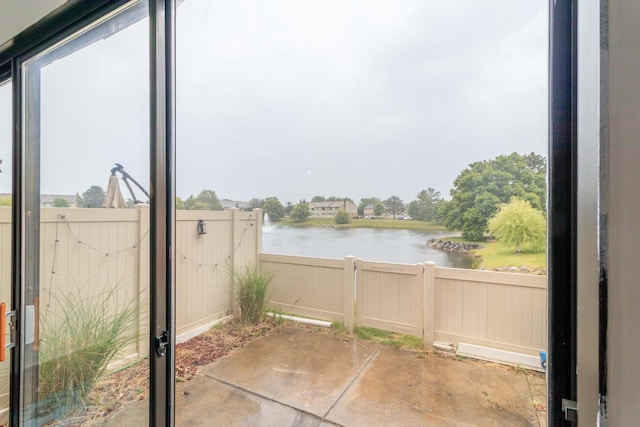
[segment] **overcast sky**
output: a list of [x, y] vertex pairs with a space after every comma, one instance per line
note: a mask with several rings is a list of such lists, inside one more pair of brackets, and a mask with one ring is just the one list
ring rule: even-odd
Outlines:
[[[472, 162], [514, 152], [547, 154], [547, 3], [536, 0], [452, 1], [237, 1], [185, 0], [178, 9], [177, 72], [178, 194], [184, 198], [205, 188], [215, 190], [219, 197], [245, 201], [275, 195], [284, 203], [318, 195], [385, 198], [396, 194], [408, 202], [421, 190], [431, 186], [447, 197], [457, 175]], [[110, 169], [116, 161], [140, 181], [148, 182], [148, 22], [144, 20], [42, 69], [42, 193], [78, 194], [95, 184], [106, 188]], [[0, 159], [9, 160], [6, 122], [8, 90], [0, 88]], [[0, 175], [0, 192], [7, 191], [6, 174]]]

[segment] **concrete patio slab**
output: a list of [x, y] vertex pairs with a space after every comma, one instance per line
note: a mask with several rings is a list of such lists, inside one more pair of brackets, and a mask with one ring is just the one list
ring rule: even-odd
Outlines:
[[272, 335], [256, 341], [211, 365], [202, 369], [203, 374], [309, 413], [323, 417], [338, 400], [343, 392], [358, 376], [361, 371], [380, 346], [370, 342], [340, 338], [324, 334], [304, 333], [294, 329], [284, 329], [281, 333]]
[[176, 418], [178, 425], [207, 427], [215, 425], [224, 426], [290, 426], [315, 427], [321, 422], [318, 418], [273, 401], [267, 400], [211, 379], [205, 376], [197, 376], [179, 388], [180, 392], [176, 397]]
[[[286, 426], [316, 427], [324, 423], [320, 418], [264, 398], [202, 375], [196, 375], [189, 381], [176, 384], [176, 426], [204, 427], [215, 426], [271, 426], [275, 427]], [[125, 409], [117, 413], [106, 423], [110, 426], [115, 427], [129, 427], [141, 425], [145, 425], [148, 418], [148, 400], [140, 402], [132, 402], [126, 405]], [[335, 424], [325, 424], [330, 427]]]
[[[205, 367], [191, 381], [178, 383], [176, 389], [176, 426], [228, 425], [233, 426], [424, 426], [545, 426], [545, 379], [541, 374], [485, 362], [463, 359], [431, 353], [407, 352], [365, 341], [312, 332], [304, 329], [284, 328], [281, 332], [258, 339]], [[146, 419], [148, 402], [133, 402], [108, 422], [109, 425], [131, 427]]]
[[538, 419], [529, 397], [530, 393], [526, 376], [510, 368], [430, 354], [426, 356], [422, 354], [403, 351], [390, 347], [383, 347], [326, 418], [341, 425], [358, 426], [382, 425], [386, 426], [435, 425], [476, 425], [515, 426], [538, 425]]

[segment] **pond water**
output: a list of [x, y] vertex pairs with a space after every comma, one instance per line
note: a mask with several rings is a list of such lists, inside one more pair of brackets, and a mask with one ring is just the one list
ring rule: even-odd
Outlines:
[[364, 260], [414, 264], [422, 262], [431, 261], [442, 267], [471, 268], [471, 259], [465, 255], [448, 253], [428, 248], [426, 244], [428, 239], [450, 236], [451, 232], [435, 230], [427, 232], [423, 231], [388, 229], [313, 227], [290, 227], [277, 224], [266, 224], [263, 228], [263, 252], [267, 253], [334, 258], [343, 258], [351, 255]]

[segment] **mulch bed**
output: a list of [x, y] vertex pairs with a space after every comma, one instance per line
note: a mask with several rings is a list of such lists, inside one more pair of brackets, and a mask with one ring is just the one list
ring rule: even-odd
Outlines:
[[247, 343], [252, 341], [271, 332], [274, 327], [272, 323], [263, 322], [256, 325], [246, 325], [230, 324], [220, 329], [215, 329], [201, 335], [195, 337], [183, 343], [177, 344], [176, 349], [176, 381], [189, 380], [196, 374], [198, 366], [207, 365], [226, 355], [235, 348], [242, 347]]

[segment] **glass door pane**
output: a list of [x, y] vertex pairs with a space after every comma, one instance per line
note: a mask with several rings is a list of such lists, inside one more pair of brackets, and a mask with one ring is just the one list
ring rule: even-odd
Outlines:
[[149, 25], [146, 3], [135, 3], [99, 21], [23, 64], [25, 158], [25, 265], [24, 398], [23, 419], [27, 425], [81, 425], [91, 420], [112, 423], [125, 412], [134, 425], [147, 424], [149, 371], [148, 367], [149, 243]]
[[[352, 328], [363, 337], [401, 335], [421, 348], [443, 347], [473, 357], [499, 353], [505, 364], [517, 352], [531, 369], [542, 370], [547, 328], [544, 229], [547, 128], [547, 5], [539, 2], [488, 2], [386, 1], [241, 1], [186, 0], [176, 3], [176, 196], [176, 314], [177, 328], [176, 371], [186, 380], [176, 384], [176, 425], [224, 423], [226, 415], [239, 424], [313, 425], [319, 420], [335, 424], [384, 425], [383, 411], [397, 395], [372, 393], [375, 371], [385, 379], [384, 390], [417, 390], [413, 381], [441, 362], [427, 354], [412, 374], [390, 375], [385, 371], [337, 368], [324, 351], [335, 348], [323, 337], [286, 323], [293, 317], [306, 322], [334, 325], [339, 333]], [[509, 227], [524, 219], [535, 233], [523, 249], [489, 229], [489, 220], [514, 198], [511, 210], [522, 208]], [[275, 331], [260, 341], [240, 344], [244, 347], [222, 360], [214, 344], [250, 335], [246, 320], [259, 320], [264, 296], [268, 300], [262, 329]], [[408, 425], [440, 424], [431, 418], [433, 401], [417, 398], [419, 405], [400, 402], [408, 417], [396, 416]], [[530, 395], [544, 403], [545, 378], [532, 372]], [[439, 393], [463, 397], [461, 388], [431, 375]], [[494, 418], [487, 413], [467, 418], [455, 408], [446, 412], [454, 424]], [[356, 361], [367, 345], [347, 337], [348, 360]], [[521, 406], [538, 418], [544, 409], [529, 396]], [[204, 389], [211, 398], [208, 412], [193, 410]], [[495, 401], [507, 403], [510, 392], [495, 389]], [[322, 381], [338, 371], [340, 379], [323, 389]], [[234, 317], [222, 327], [210, 327], [230, 313]], [[355, 383], [346, 380], [350, 372], [364, 372]], [[495, 425], [515, 424], [496, 415]], [[480, 371], [472, 377], [487, 379], [488, 372]]]
[[[8, 313], [12, 308], [11, 278], [12, 214], [11, 209], [12, 201], [12, 171], [11, 167], [12, 157], [12, 139], [11, 125], [12, 93], [10, 81], [0, 82], [0, 304], [4, 304], [3, 308]], [[4, 353], [5, 357], [0, 358], [0, 426], [8, 425], [9, 405], [9, 395], [10, 351], [3, 352], [1, 346], [0, 355]], [[10, 335], [10, 330], [6, 326], [4, 331], [7, 339]], [[0, 346], [5, 344], [0, 341]]]

